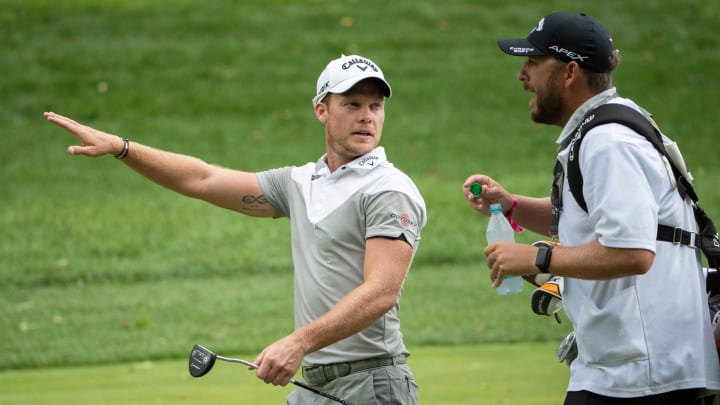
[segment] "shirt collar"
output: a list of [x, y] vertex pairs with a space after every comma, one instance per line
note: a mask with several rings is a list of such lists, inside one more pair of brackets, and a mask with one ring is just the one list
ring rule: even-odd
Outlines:
[[576, 110], [566, 124], [556, 142], [557, 144], [561, 144], [563, 140], [572, 135], [582, 119], [588, 112], [595, 108], [608, 102], [612, 99], [618, 97], [617, 91], [615, 87], [609, 89], [597, 94], [586, 101]]
[[339, 177], [350, 172], [354, 172], [363, 175], [375, 168], [384, 165], [388, 163], [384, 147], [377, 147], [370, 152], [353, 160], [338, 168], [334, 173], [330, 173], [326, 160], [327, 154], [324, 155], [317, 161], [313, 178], [328, 176]]

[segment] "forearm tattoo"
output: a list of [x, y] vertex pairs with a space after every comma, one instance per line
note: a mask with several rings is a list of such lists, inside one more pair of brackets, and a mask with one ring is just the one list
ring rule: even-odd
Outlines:
[[269, 208], [269, 204], [267, 200], [264, 195], [252, 196], [254, 195], [246, 195], [242, 197], [243, 208], [248, 211], [265, 211]]

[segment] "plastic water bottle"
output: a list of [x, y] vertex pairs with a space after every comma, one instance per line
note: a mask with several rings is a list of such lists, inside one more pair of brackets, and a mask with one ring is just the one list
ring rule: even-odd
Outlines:
[[[514, 231], [502, 212], [502, 206], [499, 204], [490, 204], [490, 217], [486, 232], [486, 238], [489, 245], [499, 241], [505, 241], [514, 242]], [[501, 295], [513, 294], [521, 292], [523, 288], [523, 279], [519, 276], [504, 276], [502, 284], [496, 288], [497, 293]]]

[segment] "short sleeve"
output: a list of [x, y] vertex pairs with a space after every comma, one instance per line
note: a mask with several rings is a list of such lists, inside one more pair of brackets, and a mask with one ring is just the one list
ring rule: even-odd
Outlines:
[[399, 238], [402, 234], [406, 241], [415, 249], [420, 239], [421, 230], [424, 226], [426, 221], [424, 204], [408, 194], [398, 191], [386, 191], [378, 194], [368, 196], [368, 203], [366, 207], [366, 238], [379, 237]]

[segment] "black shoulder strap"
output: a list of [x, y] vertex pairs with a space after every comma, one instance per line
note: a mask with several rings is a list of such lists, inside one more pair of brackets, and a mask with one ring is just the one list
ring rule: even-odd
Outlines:
[[680, 172], [671, 158], [667, 153], [663, 144], [661, 135], [653, 123], [642, 114], [631, 107], [615, 103], [608, 103], [600, 106], [588, 113], [581, 122], [570, 142], [569, 147], [571, 148], [568, 159], [566, 178], [570, 190], [579, 206], [587, 213], [587, 205], [582, 192], [583, 180], [579, 165], [579, 153], [580, 145], [586, 133], [592, 128], [599, 125], [610, 123], [616, 123], [626, 126], [644, 137], [657, 149], [659, 153], [666, 157], [671, 166], [678, 185], [678, 191], [683, 199], [688, 193], [694, 202], [698, 200], [690, 183]]
[[[661, 134], [652, 122], [639, 112], [627, 106], [612, 103], [603, 105], [589, 112], [581, 122], [574, 135], [568, 141], [570, 145], [562, 144], [560, 148], [569, 147], [570, 149], [565, 177], [571, 192], [579, 205], [587, 212], [587, 205], [582, 193], [583, 181], [579, 166], [579, 148], [586, 132], [593, 127], [607, 123], [618, 123], [626, 126], [646, 138], [670, 164], [675, 178], [678, 192], [683, 199], [688, 195], [692, 200], [695, 219], [698, 226], [698, 233], [689, 232], [682, 229], [660, 224], [658, 226], [657, 240], [696, 247], [700, 248], [708, 261], [708, 267], [713, 268], [720, 268], [720, 238], [712, 220], [699, 205], [698, 198], [691, 182], [684, 176], [667, 152], [663, 144]], [[562, 192], [559, 188], [558, 178], [562, 177], [562, 169], [560, 163], [556, 161], [555, 176], [551, 197], [553, 204], [553, 217], [550, 231], [553, 236], [557, 235], [559, 216], [562, 209]]]

